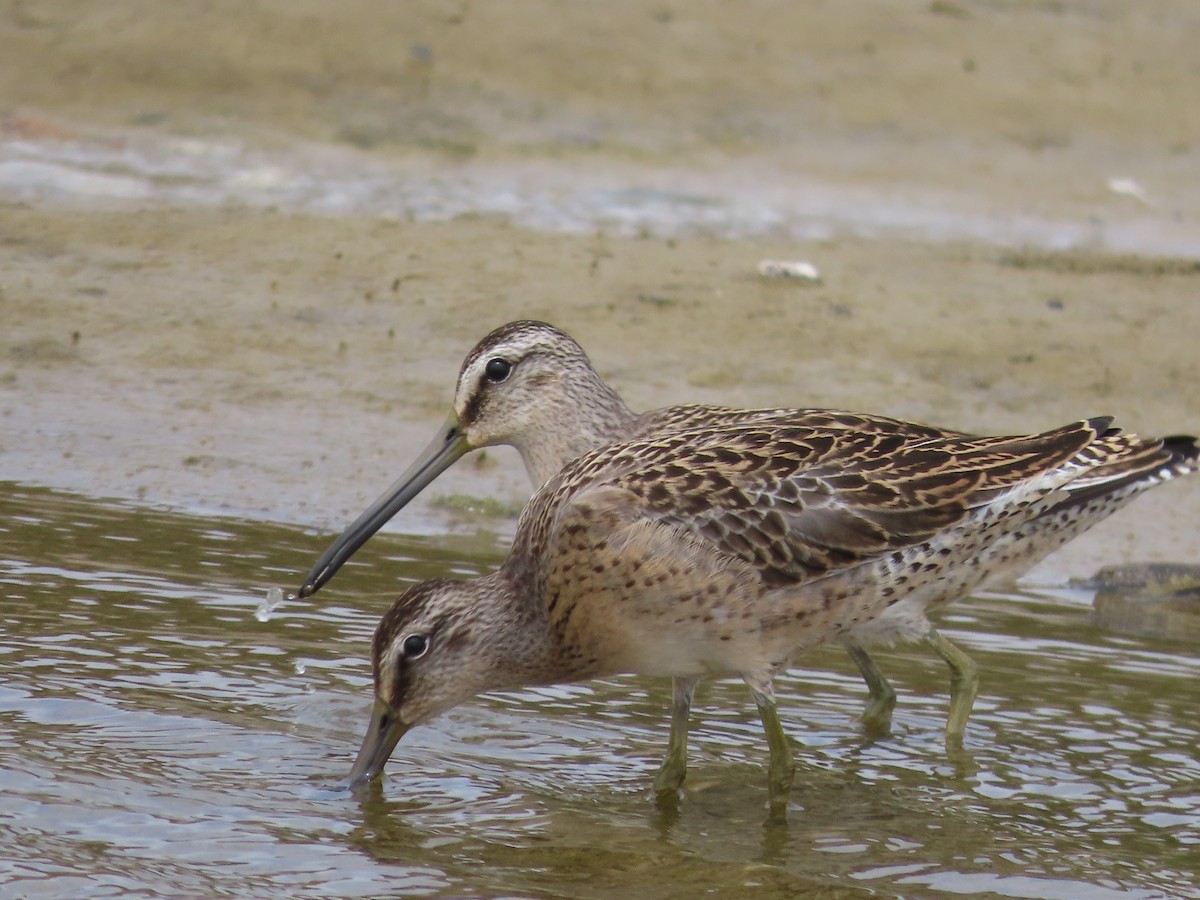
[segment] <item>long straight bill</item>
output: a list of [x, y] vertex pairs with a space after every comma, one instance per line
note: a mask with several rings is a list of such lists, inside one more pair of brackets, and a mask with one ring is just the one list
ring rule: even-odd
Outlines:
[[363, 544], [424, 488], [470, 449], [455, 416], [451, 415], [439, 433], [407, 470], [327, 548], [311, 569], [297, 595], [302, 598], [316, 593]]

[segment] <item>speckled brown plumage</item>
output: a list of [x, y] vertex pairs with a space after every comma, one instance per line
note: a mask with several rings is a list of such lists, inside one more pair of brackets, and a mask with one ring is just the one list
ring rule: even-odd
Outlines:
[[[569, 460], [612, 441], [627, 441], [693, 429], [723, 429], [753, 424], [805, 427], [826, 432], [823, 441], [852, 440], [865, 451], [857, 471], [832, 473], [805, 483], [810, 504], [829, 488], [885, 500], [887, 491], [915, 490], [916, 481], [887, 489], [869, 478], [872, 468], [888, 467], [897, 441], [927, 438], [966, 439], [960, 432], [870, 415], [823, 409], [742, 409], [697, 405], [673, 406], [636, 415], [596, 372], [583, 350], [569, 335], [543, 322], [521, 321], [499, 327], [477, 344], [461, 365], [451, 419], [428, 452], [440, 460], [430, 469], [417, 464], [335, 542], [310, 573], [300, 594], [313, 593], [380, 526], [444, 468], [470, 449], [508, 443], [519, 449], [534, 486], [544, 484]], [[1186, 437], [1174, 445], [1145, 440], [1071, 485], [1060, 502], [989, 548], [978, 564], [989, 570], [991, 581], [1012, 579], [1149, 487], [1192, 468], [1196, 450]], [[842, 637], [872, 691], [865, 718], [877, 727], [886, 726], [896, 696], [862, 645], [917, 640], [928, 641], [952, 669], [951, 709], [947, 719], [947, 742], [960, 741], [976, 688], [973, 662], [932, 628], [926, 611], [957, 599], [951, 579], [914, 594]], [[747, 523], [710, 519], [705, 524], [709, 537], [722, 538], [746, 552], [761, 552], [765, 578], [786, 580], [794, 570], [816, 573], [847, 558], [839, 539], [879, 540], [878, 530], [891, 520], [883, 508], [861, 517], [829, 515], [820, 521], [828, 539], [821, 546], [758, 545], [745, 530], [752, 527], [779, 537], [780, 529], [805, 526], [812, 514], [789, 518], [784, 511], [801, 496], [801, 488], [782, 481], [773, 509], [743, 510]], [[734, 505], [743, 499], [714, 471], [703, 482], [694, 472], [682, 488], [686, 494], [712, 493]], [[965, 478], [938, 473], [939, 456], [912, 456], [914, 473], [924, 472], [923, 490], [935, 489], [937, 479]], [[511, 367], [507, 376], [495, 382], [488, 374], [488, 363], [499, 360]], [[971, 438], [980, 454], [990, 441], [1003, 442], [1005, 438]], [[647, 490], [664, 491], [660, 482], [648, 484]], [[716, 448], [712, 454], [731, 454], [729, 448]]]
[[[535, 494], [521, 518], [510, 554], [497, 572], [471, 581], [440, 580], [411, 587], [382, 619], [373, 645], [377, 711], [353, 774], [355, 782], [377, 776], [400, 733], [479, 692], [514, 685], [560, 682], [625, 672], [672, 677], [686, 686], [705, 676], [739, 674], [750, 684], [768, 730], [773, 798], [785, 798], [792, 774], [771, 691], [771, 677], [799, 653], [877, 619], [888, 608], [920, 595], [959, 596], [988, 578], [994, 548], [1067, 499], [1072, 483], [1097, 483], [1106, 467], [1119, 467], [1155, 447], [1096, 418], [1037, 435], [1010, 437], [932, 437], [903, 423], [870, 431], [762, 421], [662, 433], [590, 452], [570, 463]], [[681, 737], [673, 727], [672, 748], [657, 786], [665, 791], [683, 781], [685, 726]]]

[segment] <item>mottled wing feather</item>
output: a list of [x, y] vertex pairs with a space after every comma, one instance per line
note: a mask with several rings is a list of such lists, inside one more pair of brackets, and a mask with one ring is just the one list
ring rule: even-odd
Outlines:
[[768, 583], [798, 583], [919, 542], [962, 521], [972, 510], [1074, 459], [1107, 428], [1107, 420], [1094, 420], [1039, 435], [1010, 438], [929, 437], [898, 422], [896, 429], [871, 432], [757, 424], [673, 433], [653, 441], [620, 445], [590, 454], [565, 469], [557, 490], [568, 495], [577, 483], [582, 489], [565, 503], [593, 504], [603, 491], [603, 503], [622, 507], [622, 515], [647, 517], [700, 536], [724, 552], [753, 565]]
[[1071, 482], [1067, 489], [1068, 494], [1060, 506], [1079, 506], [1103, 497], [1120, 493], [1140, 485], [1140, 489], [1151, 486], [1163, 478], [1187, 473], [1196, 468], [1197, 458], [1200, 454], [1196, 438], [1189, 436], [1173, 436], [1160, 439], [1144, 439], [1112, 430], [1096, 443], [1096, 448], [1104, 453], [1103, 463]]

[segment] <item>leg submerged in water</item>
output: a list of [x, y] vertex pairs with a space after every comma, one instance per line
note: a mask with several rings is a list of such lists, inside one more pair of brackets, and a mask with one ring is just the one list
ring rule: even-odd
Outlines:
[[943, 659], [951, 671], [950, 693], [951, 697], [945, 735], [946, 745], [949, 750], [961, 748], [966, 725], [978, 691], [978, 666], [967, 654], [931, 627], [925, 639]]
[[790, 741], [780, 722], [777, 710], [771, 675], [761, 676], [743, 676], [755, 699], [767, 739], [769, 751], [768, 783], [769, 793], [769, 804], [773, 815], [780, 814], [786, 809], [795, 773], [795, 766]]
[[671, 727], [667, 754], [655, 778], [654, 789], [657, 794], [671, 794], [679, 790], [686, 776], [687, 758], [687, 747], [690, 713], [698, 678], [675, 678], [672, 682], [673, 693], [671, 719]]
[[858, 667], [869, 690], [869, 701], [860, 718], [868, 730], [885, 733], [890, 729], [892, 713], [896, 703], [896, 693], [886, 678], [862, 646], [848, 639], [843, 639], [842, 643]]

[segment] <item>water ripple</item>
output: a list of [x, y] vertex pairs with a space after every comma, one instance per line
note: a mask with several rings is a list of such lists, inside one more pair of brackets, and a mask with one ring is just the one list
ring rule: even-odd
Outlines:
[[1014, 897], [1198, 897], [1193, 860], [1200, 843], [1200, 735], [1190, 691], [1200, 660], [1190, 647], [1107, 637], [1090, 626], [1079, 603], [1048, 595], [975, 597], [955, 607], [945, 630], [979, 661], [983, 686], [962, 754], [948, 757], [941, 741], [947, 705], [947, 670], [919, 645], [877, 654], [900, 694], [892, 735], [868, 741], [857, 722], [866, 691], [846, 654], [821, 648], [778, 681], [781, 715], [796, 744], [798, 771], [790, 828], [763, 828], [765, 741], [749, 691], [735, 678], [701, 686], [696, 703], [687, 791], [675, 812], [650, 802], [650, 785], [666, 744], [670, 684], [630, 677], [492, 693], [410, 733], [397, 749], [384, 784], [354, 798], [342, 786], [370, 708], [369, 640], [397, 578], [489, 569], [497, 559], [461, 557], [420, 542], [385, 536], [388, 564], [359, 568], [316, 598], [283, 604], [266, 624], [253, 616], [266, 584], [293, 581], [312, 555], [311, 539], [272, 525], [184, 518], [10, 486], [0, 495], [0, 579], [6, 586], [0, 655], [0, 883], [8, 894], [95, 896], [154, 893], [316, 896], [501, 894], [595, 896], [757, 891], [780, 897], [824, 891], [903, 896], [918, 891]]

